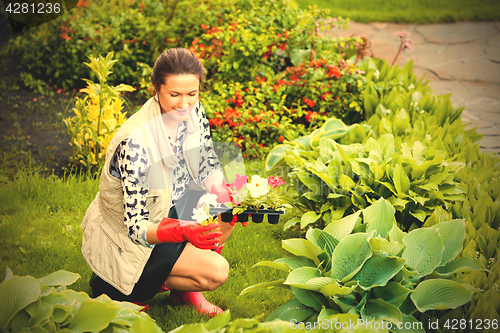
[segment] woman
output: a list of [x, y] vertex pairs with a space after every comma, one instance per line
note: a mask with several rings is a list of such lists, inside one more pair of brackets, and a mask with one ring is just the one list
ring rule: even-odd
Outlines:
[[216, 196], [219, 203], [230, 201], [218, 158], [214, 152], [207, 119], [199, 99], [199, 89], [206, 72], [200, 61], [191, 51], [184, 49], [168, 49], [156, 59], [151, 78], [156, 94], [118, 130], [110, 143], [100, 181], [99, 191], [89, 207], [82, 223], [83, 235], [82, 252], [94, 273], [91, 279], [91, 285], [95, 296], [105, 293], [114, 300], [137, 302], [148, 300], [161, 291], [170, 290], [170, 295], [175, 301], [188, 303], [197, 307], [200, 312], [215, 315], [223, 310], [206, 301], [201, 291], [214, 290], [226, 281], [230, 265], [219, 253], [233, 228], [230, 224], [220, 222], [206, 227], [192, 221], [193, 208], [200, 208], [209, 192]]

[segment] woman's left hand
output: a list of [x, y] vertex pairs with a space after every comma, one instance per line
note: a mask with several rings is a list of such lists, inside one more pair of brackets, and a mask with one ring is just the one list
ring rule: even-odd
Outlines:
[[211, 192], [213, 194], [217, 195], [217, 202], [222, 203], [232, 202], [231, 198], [232, 192], [226, 185], [224, 182], [218, 185], [212, 185]]

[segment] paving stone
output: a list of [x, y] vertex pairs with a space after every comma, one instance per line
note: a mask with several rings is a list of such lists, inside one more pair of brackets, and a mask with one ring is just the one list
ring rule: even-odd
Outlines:
[[436, 43], [443, 43], [452, 44], [467, 43], [482, 40], [498, 33], [498, 31], [494, 23], [474, 22], [460, 22], [456, 23], [435, 24], [419, 25], [415, 30], [422, 34], [427, 42]]
[[500, 114], [500, 101], [498, 98], [482, 97], [473, 97], [468, 101], [467, 106], [472, 109], [475, 110], [477, 117], [481, 118], [483, 114], [494, 113]]
[[488, 97], [497, 99], [500, 98], [500, 85], [496, 84], [498, 85], [488, 85], [484, 91], [479, 94], [479, 96], [484, 97]]
[[496, 35], [488, 38], [487, 44], [484, 51], [487, 55], [488, 59], [498, 62], [500, 62], [500, 32]]
[[479, 81], [491, 83], [500, 83], [500, 64], [494, 63], [485, 59], [477, 59], [473, 60], [450, 60], [448, 63], [433, 65], [429, 67], [439, 78], [447, 80]]
[[327, 34], [332, 36], [339, 37], [349, 37], [353, 35], [356, 36], [366, 36], [371, 39], [371, 38], [377, 31], [375, 27], [370, 24], [366, 24], [358, 23], [350, 21], [348, 25], [348, 29], [340, 29], [334, 28], [328, 31]]
[[429, 80], [432, 81], [428, 84], [430, 84], [434, 81], [438, 81], [439, 79], [436, 75], [425, 68], [416, 67], [414, 63], [414, 73], [417, 77], [417, 79], [421, 79], [424, 75], [425, 74], [425, 77], [424, 82]]
[[500, 127], [496, 126], [490, 126], [492, 127], [479, 128], [477, 132], [484, 135], [493, 136], [500, 136]]
[[472, 129], [473, 128], [477, 128], [478, 130], [484, 128], [488, 128], [492, 126], [492, 123], [481, 120], [472, 119], [466, 116], [462, 113], [461, 120], [462, 118], [462, 122], [465, 126], [466, 130]]
[[500, 148], [500, 136], [486, 136], [481, 139], [480, 142], [480, 147], [489, 148]]

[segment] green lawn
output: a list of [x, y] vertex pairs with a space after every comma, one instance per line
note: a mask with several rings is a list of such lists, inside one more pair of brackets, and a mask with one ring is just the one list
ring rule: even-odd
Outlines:
[[340, 16], [345, 17], [357, 22], [367, 23], [372, 22], [418, 23], [416, 24], [467, 21], [500, 21], [500, 1], [496, 0], [484, 0], [480, 1], [474, 0], [352, 0], [348, 1], [336, 0], [296, 0], [302, 8], [315, 4], [321, 8], [326, 8], [330, 9], [333, 16]]
[[[61, 269], [80, 274], [81, 278], [74, 284], [68, 287], [74, 290], [87, 292], [92, 296], [88, 282], [91, 272], [80, 251], [82, 234], [80, 224], [87, 208], [98, 190], [98, 180], [81, 176], [70, 176], [65, 179], [54, 177], [43, 178], [37, 174], [30, 174], [21, 170], [13, 181], [3, 182], [0, 194], [0, 282], [5, 276], [6, 267], [10, 268], [15, 275], [29, 275], [39, 278]], [[240, 292], [248, 286], [258, 283], [279, 278], [275, 271], [265, 267], [251, 268], [255, 263], [265, 260], [273, 260], [287, 255], [281, 247], [280, 239], [292, 237], [289, 231], [285, 236], [283, 229], [284, 219], [277, 225], [249, 223], [245, 229], [238, 223], [222, 253], [231, 265], [229, 279], [217, 291], [205, 293], [206, 298], [225, 309], [230, 309], [232, 319], [257, 317], [261, 322], [278, 307], [293, 296], [287, 289], [261, 289], [240, 297]], [[200, 315], [192, 307], [174, 304], [169, 300], [168, 293], [158, 295], [147, 303], [151, 306], [151, 314], [166, 333], [182, 324], [207, 321], [207, 317]]]

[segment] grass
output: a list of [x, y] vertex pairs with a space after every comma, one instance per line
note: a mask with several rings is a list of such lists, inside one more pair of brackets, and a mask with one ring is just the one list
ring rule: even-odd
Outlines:
[[[66, 270], [80, 274], [81, 278], [69, 288], [79, 291], [83, 291], [92, 296], [88, 283], [91, 272], [80, 251], [82, 235], [80, 224], [85, 212], [98, 190], [99, 180], [95, 177], [72, 175], [62, 178], [54, 176], [44, 177], [35, 172], [21, 171], [10, 181], [4, 182], [0, 194], [0, 282], [4, 277], [7, 266], [17, 275], [29, 275], [39, 278], [58, 270]], [[251, 268], [255, 263], [265, 260], [272, 260], [288, 255], [281, 247], [280, 239], [292, 237], [289, 232], [283, 234], [283, 220], [277, 225], [249, 223], [245, 229], [239, 223], [227, 242], [222, 254], [229, 262], [231, 268], [229, 277], [225, 284], [213, 292], [205, 292], [206, 298], [225, 309], [231, 309], [231, 318], [257, 318], [262, 321], [278, 307], [292, 297], [291, 291], [279, 288], [258, 290], [243, 296], [239, 296], [240, 292], [249, 285], [276, 279], [284, 276], [268, 268], [262, 267]], [[204, 322], [208, 319], [189, 306], [172, 304], [169, 299], [167, 292], [156, 296], [148, 302], [151, 308], [151, 315], [165, 332], [187, 323]], [[246, 165], [257, 171], [262, 162], [254, 162]]]
[[378, 22], [411, 23], [419, 24], [452, 22], [467, 21], [500, 21], [500, 1], [496, 0], [484, 0], [480, 1], [472, 0], [362, 0], [352, 0], [348, 1], [336, 0], [295, 0], [302, 8], [306, 8], [310, 5], [316, 5], [320, 8], [330, 9], [333, 16], [340, 16], [348, 18], [354, 21], [363, 23]]

